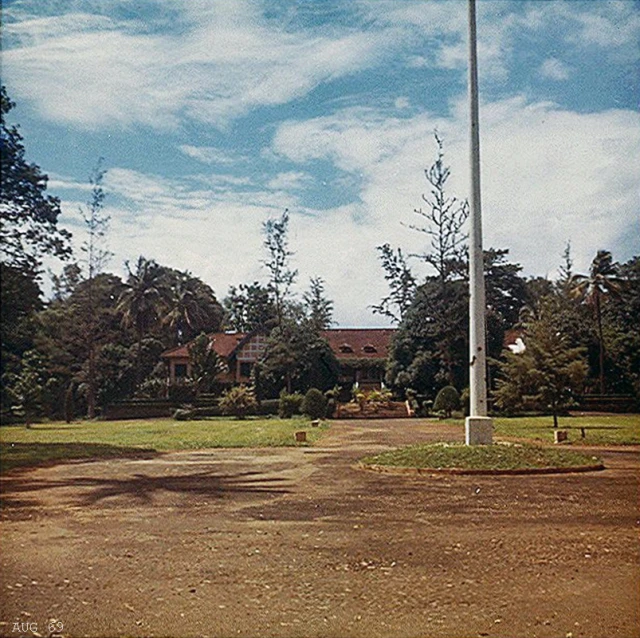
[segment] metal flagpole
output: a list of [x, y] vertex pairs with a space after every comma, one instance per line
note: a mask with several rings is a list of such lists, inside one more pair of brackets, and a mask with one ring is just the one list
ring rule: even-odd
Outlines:
[[465, 440], [467, 445], [492, 444], [492, 421], [487, 415], [485, 294], [483, 259], [481, 207], [480, 161], [478, 86], [476, 23], [475, 0], [468, 0], [469, 44], [469, 91], [470, 113], [470, 161], [471, 175], [469, 268], [470, 294], [469, 314], [470, 318], [470, 415], [465, 422]]

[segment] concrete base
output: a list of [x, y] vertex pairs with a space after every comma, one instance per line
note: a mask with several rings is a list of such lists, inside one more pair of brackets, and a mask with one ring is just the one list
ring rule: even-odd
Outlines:
[[492, 419], [489, 417], [471, 416], [466, 418], [465, 425], [465, 441], [466, 445], [492, 445], [492, 430], [493, 432]]

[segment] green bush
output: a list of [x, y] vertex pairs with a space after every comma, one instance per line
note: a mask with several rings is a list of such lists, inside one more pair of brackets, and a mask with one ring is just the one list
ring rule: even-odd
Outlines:
[[460, 409], [460, 396], [457, 390], [452, 386], [446, 386], [440, 390], [437, 395], [432, 409], [437, 413], [443, 413], [446, 418], [450, 418], [452, 411]]
[[322, 392], [316, 388], [312, 388], [307, 391], [301, 406], [301, 411], [311, 419], [320, 419], [325, 417], [327, 405], [327, 400]]
[[244, 419], [248, 413], [255, 410], [257, 403], [253, 389], [243, 385], [235, 386], [224, 392], [220, 400], [220, 406], [224, 414], [229, 414], [233, 415], [238, 419]]
[[260, 402], [256, 409], [256, 414], [264, 416], [278, 415], [279, 411], [279, 399], [265, 399]]
[[176, 383], [169, 386], [167, 395], [170, 401], [177, 404], [193, 403], [196, 395], [194, 385], [190, 382], [186, 382]]
[[291, 418], [295, 414], [300, 414], [302, 403], [304, 399], [303, 395], [299, 393], [288, 394], [283, 391], [280, 396], [278, 413], [281, 418]]

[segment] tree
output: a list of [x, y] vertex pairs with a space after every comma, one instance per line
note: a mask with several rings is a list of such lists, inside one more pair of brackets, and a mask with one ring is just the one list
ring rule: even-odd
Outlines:
[[168, 310], [162, 322], [170, 328], [172, 337], [170, 346], [180, 345], [191, 340], [200, 332], [215, 332], [219, 330], [222, 322], [223, 310], [210, 286], [188, 272], [182, 272], [168, 268], [163, 268], [168, 296], [167, 300]]
[[10, 384], [14, 412], [22, 413], [28, 428], [33, 420], [41, 409], [45, 385], [45, 380], [42, 373], [42, 363], [38, 355], [33, 351], [29, 351], [24, 355], [18, 372], [13, 377]]
[[205, 333], [201, 333], [189, 346], [189, 357], [191, 365], [191, 375], [195, 388], [196, 396], [203, 392], [209, 392], [217, 376], [227, 370], [227, 365], [217, 354], [214, 349], [211, 340]]
[[16, 368], [24, 352], [32, 348], [33, 344], [34, 327], [33, 322], [36, 312], [42, 308], [41, 290], [37, 282], [35, 273], [26, 271], [20, 267], [10, 265], [4, 262], [0, 262], [0, 340], [2, 365], [0, 374], [4, 375], [11, 367]]
[[257, 282], [250, 284], [240, 284], [238, 288], [231, 286], [224, 302], [224, 307], [227, 314], [225, 322], [227, 328], [243, 332], [250, 332], [259, 328], [265, 328], [270, 329], [277, 321], [276, 307], [270, 290]]
[[433, 267], [442, 283], [448, 281], [456, 272], [463, 257], [463, 250], [467, 236], [462, 230], [469, 214], [468, 204], [446, 194], [445, 187], [450, 175], [450, 168], [444, 165], [444, 143], [436, 131], [434, 135], [438, 150], [437, 160], [425, 171], [425, 176], [430, 186], [430, 195], [421, 195], [427, 209], [419, 208], [413, 211], [424, 219], [424, 226], [410, 225], [410, 228], [426, 234], [430, 237], [430, 250], [422, 255], [417, 255]]
[[415, 296], [416, 288], [416, 280], [407, 263], [406, 258], [399, 247], [395, 252], [387, 242], [386, 244], [377, 247], [385, 274], [385, 279], [388, 283], [390, 291], [389, 295], [383, 299], [379, 305], [372, 306], [373, 312], [387, 317], [397, 324], [403, 320]]
[[619, 273], [622, 283], [621, 296], [612, 296], [603, 308], [603, 335], [607, 344], [608, 362], [610, 367], [607, 371], [610, 391], [623, 394], [634, 394], [640, 408], [640, 257], [636, 256], [619, 266]]
[[[430, 276], [417, 289], [413, 300], [408, 308], [392, 342], [387, 367], [386, 380], [389, 385], [399, 390], [410, 388], [423, 394], [434, 396], [436, 389], [444, 384], [464, 388], [468, 382], [468, 285], [465, 279], [450, 279], [444, 282], [437, 276]], [[520, 308], [529, 300], [529, 294], [525, 280], [520, 277], [521, 265], [506, 262], [508, 251], [491, 248], [484, 253], [485, 278], [487, 283], [488, 333], [487, 337], [490, 352], [497, 356], [501, 353], [505, 330], [517, 322]]]
[[90, 420], [95, 417], [96, 389], [96, 351], [98, 338], [97, 327], [99, 309], [94, 288], [94, 282], [97, 275], [101, 273], [111, 254], [104, 246], [104, 238], [109, 226], [110, 216], [104, 213], [104, 205], [105, 193], [103, 187], [103, 180], [106, 172], [102, 167], [102, 159], [100, 157], [89, 178], [91, 186], [91, 196], [86, 209], [81, 207], [80, 211], [87, 231], [87, 239], [83, 242], [81, 249], [85, 256], [84, 262], [86, 266], [86, 281], [85, 294], [82, 300], [83, 312], [84, 334], [86, 338], [88, 355], [87, 388], [87, 415]]
[[281, 325], [285, 312], [285, 307], [290, 294], [290, 289], [298, 274], [298, 270], [291, 270], [289, 264], [290, 258], [293, 254], [288, 247], [288, 234], [289, 214], [286, 208], [280, 219], [269, 219], [263, 225], [263, 232], [265, 236], [264, 243], [269, 255], [268, 259], [262, 262], [269, 272], [268, 290], [273, 294], [277, 323]]
[[[77, 409], [88, 410], [90, 342], [87, 337], [87, 326], [89, 319], [87, 313], [89, 280], [81, 280], [61, 298], [53, 299], [35, 318], [35, 347], [46, 363], [46, 375], [58, 381], [52, 389], [58, 395], [51, 405], [52, 412], [49, 416], [60, 416], [63, 410], [64, 394], [71, 384], [77, 389]], [[132, 361], [129, 351], [135, 339], [131, 331], [122, 329], [120, 312], [116, 310], [117, 301], [125, 288], [119, 277], [105, 272], [95, 276], [91, 284], [95, 313], [92, 319], [96, 337], [93, 343], [95, 350], [94, 383], [96, 407], [130, 394], [132, 387], [135, 353]], [[106, 350], [118, 351], [112, 359], [104, 359]]]
[[447, 384], [461, 387], [465, 385], [468, 371], [467, 359], [468, 293], [467, 287], [463, 281], [448, 281], [444, 286], [438, 277], [429, 277], [416, 291], [415, 299], [407, 311], [392, 342], [387, 367], [386, 380], [389, 385], [398, 389], [411, 388], [421, 393], [433, 396], [437, 387]]
[[301, 408], [302, 413], [311, 419], [320, 419], [325, 417], [327, 405], [327, 399], [323, 393], [316, 388], [310, 388], [305, 395]]
[[132, 327], [135, 331], [137, 342], [137, 354], [135, 383], [136, 387], [141, 383], [142, 345], [143, 337], [159, 322], [162, 312], [166, 308], [168, 296], [163, 270], [154, 260], [149, 260], [140, 255], [136, 263], [135, 270], [131, 270], [127, 261], [128, 278], [125, 284], [125, 288], [118, 301], [117, 310], [122, 313], [122, 323], [124, 327]]
[[605, 347], [602, 323], [602, 308], [607, 296], [620, 297], [622, 290], [622, 280], [619, 274], [618, 265], [614, 263], [611, 253], [605, 250], [599, 250], [591, 264], [589, 275], [574, 274], [571, 280], [571, 284], [574, 296], [592, 307], [596, 321], [599, 349], [599, 379], [600, 393], [604, 394], [606, 389], [605, 384]]
[[82, 271], [78, 263], [74, 262], [65, 265], [60, 276], [50, 271], [50, 276], [52, 284], [52, 300], [59, 301], [68, 299], [82, 280]]
[[60, 204], [59, 199], [46, 193], [48, 178], [36, 164], [26, 162], [22, 136], [16, 126], [9, 126], [6, 120], [7, 115], [15, 105], [8, 97], [5, 86], [0, 86], [0, 133], [1, 137], [0, 170], [2, 189], [2, 199], [0, 203], [0, 252], [3, 262], [14, 267], [20, 268], [27, 272], [36, 272], [41, 264], [41, 255], [51, 255], [66, 259], [70, 254], [69, 240], [71, 236], [69, 232], [58, 227], [58, 218], [60, 214]]
[[309, 290], [303, 295], [303, 302], [305, 307], [307, 319], [311, 322], [312, 326], [318, 331], [328, 329], [332, 324], [333, 302], [325, 297], [324, 280], [319, 277], [311, 278]]
[[306, 391], [310, 386], [325, 390], [332, 388], [337, 383], [339, 368], [336, 358], [327, 341], [320, 336], [314, 324], [302, 316], [285, 318], [282, 323], [271, 331], [260, 367], [263, 384], [271, 384], [272, 394], [282, 387], [290, 394], [293, 390]]
[[540, 302], [536, 312], [524, 325], [524, 335], [525, 351], [517, 354], [505, 349], [504, 359], [500, 364], [500, 374], [494, 396], [497, 407], [512, 413], [524, 410], [549, 410], [553, 416], [554, 429], [558, 427], [558, 416], [560, 412], [574, 405], [576, 394], [581, 392], [588, 369], [582, 348], [570, 347], [567, 335], [562, 333], [559, 327], [556, 301], [549, 296]]

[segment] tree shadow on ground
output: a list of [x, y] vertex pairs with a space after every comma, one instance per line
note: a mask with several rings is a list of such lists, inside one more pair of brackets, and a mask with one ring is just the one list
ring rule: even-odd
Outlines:
[[200, 498], [219, 499], [230, 495], [247, 494], [259, 494], [280, 495], [290, 493], [284, 486], [280, 487], [286, 478], [261, 476], [260, 472], [251, 471], [235, 473], [221, 473], [218, 466], [207, 470], [191, 473], [170, 473], [146, 474], [138, 473], [124, 477], [78, 476], [65, 479], [34, 478], [21, 474], [5, 477], [2, 486], [2, 509], [32, 507], [38, 504], [29, 495], [48, 490], [71, 489], [75, 491], [69, 498], [71, 505], [83, 507], [96, 505], [106, 500], [115, 498], [135, 501], [138, 504], [151, 504], [155, 497], [163, 493], [178, 493], [187, 498], [195, 496]]
[[0, 468], [3, 474], [10, 471], [14, 474], [22, 470], [29, 470], [37, 467], [48, 466], [80, 460], [87, 461], [120, 458], [150, 459], [155, 457], [159, 454], [155, 449], [145, 448], [119, 447], [107, 444], [91, 443], [79, 443], [10, 442], [1, 444], [0, 451]]

